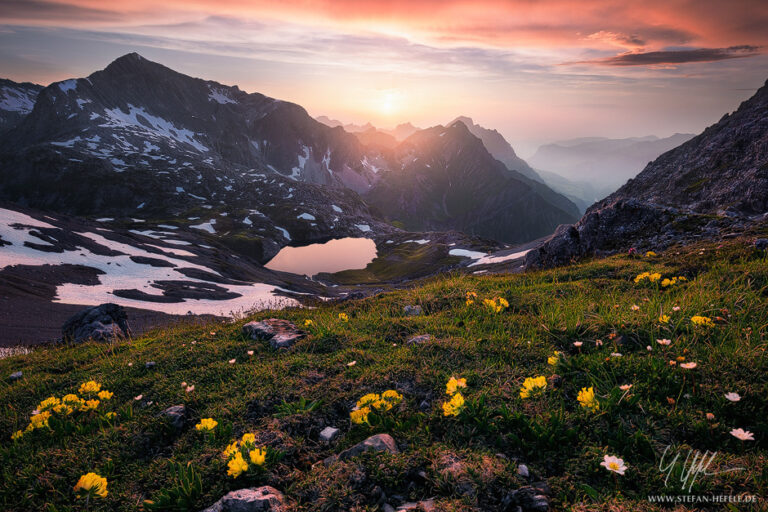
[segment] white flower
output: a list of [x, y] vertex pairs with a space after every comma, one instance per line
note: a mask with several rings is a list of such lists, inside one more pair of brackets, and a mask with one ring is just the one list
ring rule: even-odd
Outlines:
[[252, 356], [254, 353], [254, 351], [252, 350], [248, 350], [247, 353], [248, 356]]
[[130, 361], [127, 366], [130, 367], [134, 366], [133, 365], [132, 361], [131, 363]]
[[235, 358], [232, 359], [227, 362], [230, 364], [235, 364], [236, 360]]
[[656, 339], [657, 343], [661, 345], [668, 346], [671, 344], [671, 340], [669, 339]]
[[741, 398], [739, 394], [734, 392], [729, 392], [724, 395], [726, 399], [732, 402], [737, 402], [741, 400]]
[[142, 399], [143, 397], [143, 395], [141, 394], [134, 397], [134, 400], [138, 401]]
[[648, 345], [646, 348], [648, 352], [652, 351], [652, 349], [651, 345]]
[[595, 340], [595, 345], [597, 346], [601, 346], [603, 345], [603, 341], [598, 339], [599, 340]]
[[622, 354], [617, 352], [614, 352], [610, 354], [612, 358], [613, 357], [622, 357]]
[[195, 386], [194, 385], [191, 385], [187, 386], [185, 391], [188, 393], [193, 392], [195, 390]]
[[679, 306], [675, 306], [671, 309], [676, 312], [680, 311], [681, 308]]
[[680, 366], [681, 368], [686, 369], [694, 369], [697, 367], [697, 363], [695, 362], [688, 362], [686, 363], [681, 363]]
[[581, 347], [583, 344], [583, 342], [579, 341], [575, 341], [577, 342], [573, 342], [573, 345], [576, 347]]
[[631, 384], [626, 384], [619, 386], [620, 390], [625, 391], [626, 391], [632, 388], [633, 385]]
[[348, 367], [354, 366], [356, 364], [356, 360], [352, 361], [348, 363], [347, 364]]
[[604, 467], [609, 471], [614, 472], [620, 475], [624, 475], [624, 474], [627, 469], [627, 467], [622, 459], [615, 456], [605, 455], [603, 461], [600, 465]]
[[742, 428], [737, 428], [739, 429], [734, 429], [730, 431], [731, 435], [742, 441], [748, 441], [746, 440], [753, 441], [755, 436], [751, 432], [743, 430]]

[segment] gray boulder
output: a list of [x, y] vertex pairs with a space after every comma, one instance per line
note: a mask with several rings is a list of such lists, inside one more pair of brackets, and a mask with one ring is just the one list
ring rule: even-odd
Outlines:
[[62, 340], [79, 343], [91, 339], [98, 341], [110, 341], [116, 338], [124, 338], [129, 337], [131, 333], [127, 320], [127, 313], [123, 307], [112, 303], [107, 303], [85, 309], [68, 319], [62, 327]]
[[164, 410], [161, 414], [163, 417], [167, 418], [171, 426], [178, 430], [182, 429], [186, 422], [186, 409], [184, 405], [176, 405], [168, 408]]
[[288, 509], [285, 499], [281, 492], [270, 486], [265, 486], [256, 488], [247, 488], [234, 491], [227, 494], [211, 506], [200, 512], [286, 512]]
[[328, 426], [321, 431], [319, 435], [319, 439], [324, 442], [330, 442], [335, 439], [339, 435], [340, 431], [339, 429], [334, 427]]
[[306, 335], [291, 322], [286, 320], [273, 318], [257, 322], [250, 322], [244, 325], [242, 329], [243, 334], [250, 337], [251, 339], [269, 341], [271, 346], [276, 349], [283, 348], [288, 348]]
[[372, 451], [377, 452], [385, 452], [393, 454], [400, 453], [393, 438], [388, 434], [377, 434], [343, 451], [337, 455], [326, 458], [323, 462], [327, 466], [338, 460], [346, 460], [360, 455], [366, 452]]
[[22, 371], [18, 371], [11, 374], [10, 373], [9, 380], [14, 381], [19, 380], [23, 377], [23, 373]]
[[421, 306], [419, 305], [407, 305], [405, 306], [404, 306], [403, 310], [406, 316], [420, 316], [423, 314], [423, 310]]

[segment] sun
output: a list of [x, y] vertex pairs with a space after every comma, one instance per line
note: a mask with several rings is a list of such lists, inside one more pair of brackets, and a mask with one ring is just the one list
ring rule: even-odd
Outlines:
[[377, 108], [381, 114], [387, 115], [391, 115], [400, 110], [401, 104], [401, 96], [399, 92], [394, 90], [385, 90], [379, 95]]

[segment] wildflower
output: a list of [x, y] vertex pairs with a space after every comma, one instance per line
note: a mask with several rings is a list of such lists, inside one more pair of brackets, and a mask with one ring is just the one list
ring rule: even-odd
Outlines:
[[548, 364], [553, 366], [557, 364], [559, 360], [561, 354], [562, 353], [558, 351], [554, 351], [554, 355], [549, 357], [548, 358], [547, 360]]
[[370, 407], [359, 408], [354, 410], [350, 412], [350, 418], [353, 423], [358, 424], [368, 423], [368, 417], [371, 411]]
[[235, 364], [236, 360], [236, 358], [233, 358], [228, 361], [229, 364]]
[[444, 416], [457, 416], [463, 411], [465, 404], [464, 398], [460, 392], [456, 392], [451, 398], [450, 401], [443, 403], [442, 407]]
[[101, 402], [98, 400], [87, 400], [84, 405], [82, 405], [80, 409], [81, 411], [96, 410]]
[[103, 390], [98, 393], [98, 395], [99, 399], [104, 400], [110, 400], [113, 396], [114, 393], [107, 390]]
[[382, 400], [387, 402], [393, 406], [398, 404], [403, 400], [403, 395], [399, 393], [395, 390], [386, 390], [382, 395]]
[[583, 342], [579, 341], [575, 341], [577, 342], [573, 342], [573, 345], [578, 348], [580, 348], [583, 344]]
[[347, 314], [345, 313], [339, 313], [338, 316], [339, 320], [340, 320], [343, 322], [348, 322], [349, 320], [349, 318]]
[[381, 399], [380, 395], [375, 393], [370, 393], [365, 395], [358, 400], [356, 404], [357, 408], [361, 408], [373, 405], [375, 403]]
[[520, 396], [522, 399], [526, 399], [535, 394], [541, 392], [546, 389], [547, 383], [546, 378], [543, 376], [532, 378], [526, 378], [524, 382], [520, 391]]
[[673, 360], [670, 360], [669, 363], [670, 366], [674, 366], [677, 365], [677, 361]]
[[597, 346], [601, 346], [603, 345], [603, 341], [598, 339], [595, 341], [595, 345]]
[[248, 467], [246, 462], [243, 457], [241, 452], [237, 451], [232, 459], [228, 463], [228, 469], [227, 474], [235, 478], [239, 477], [243, 472], [247, 471]]
[[706, 413], [706, 419], [709, 421], [714, 421], [715, 417], [713, 413], [708, 413], [710, 412]]
[[194, 427], [199, 431], [211, 431], [218, 425], [217, 421], [210, 418], [204, 418]]
[[109, 412], [105, 414], [106, 418], [111, 420], [112, 419], [116, 417], [116, 413], [114, 412]]
[[349, 367], [355, 366], [357, 361], [355, 360], [352, 361], [348, 363], [347, 364], [348, 368]]
[[673, 306], [672, 310], [675, 312], [678, 312], [682, 309], [678, 306]]
[[451, 395], [455, 394], [458, 390], [458, 388], [466, 388], [466, 379], [464, 378], [456, 379], [455, 377], [451, 377], [446, 385], [446, 394]]
[[685, 361], [685, 357], [683, 356], [679, 356], [676, 358], [677, 362], [683, 363], [681, 362]]
[[89, 472], [88, 474], [82, 475], [74, 487], [74, 491], [81, 496], [91, 497], [92, 496], [97, 496], [104, 499], [108, 494], [107, 487], [107, 482], [106, 478], [102, 477], [95, 473]]
[[645, 255], [647, 257], [655, 257], [658, 255], [653, 251], [647, 251]]
[[30, 419], [30, 423], [28, 427], [33, 427], [29, 430], [38, 429], [49, 426], [49, 419], [51, 415], [51, 411], [44, 411], [37, 414], [32, 415]]
[[697, 363], [695, 362], [687, 362], [689, 363], [684, 363], [680, 365], [681, 368], [686, 369], [694, 369], [697, 367]]
[[89, 381], [80, 385], [79, 392], [82, 394], [87, 393], [97, 393], [101, 390], [101, 385], [94, 381]]
[[748, 441], [746, 440], [753, 441], [755, 436], [751, 432], [743, 430], [742, 428], [737, 428], [739, 429], [734, 429], [730, 431], [731, 435], [742, 441]]
[[477, 298], [477, 293], [472, 291], [470, 291], [466, 293], [466, 302], [465, 300], [466, 305], [470, 305], [474, 303], [476, 298]]
[[651, 345], [647, 345], [646, 347], [647, 351], [651, 352], [652, 351], [652, 347]]
[[734, 392], [729, 392], [724, 395], [726, 399], [732, 402], [737, 402], [741, 400], [741, 398], [739, 394]]
[[634, 386], [631, 384], [626, 384], [619, 386], [620, 390], [625, 391], [626, 391], [632, 388]]
[[143, 397], [143, 395], [141, 394], [134, 397], [135, 402], [136, 401], [140, 401]]
[[669, 339], [656, 339], [657, 343], [661, 345], [668, 346], [671, 344], [671, 340]]
[[593, 412], [597, 412], [599, 409], [599, 403], [595, 396], [594, 390], [593, 386], [588, 388], [582, 388], [578, 394], [577, 399], [580, 404], [582, 408], [586, 408], [591, 410]]
[[223, 454], [227, 459], [231, 458], [239, 449], [239, 442], [237, 441], [233, 441], [235, 442], [230, 443], [224, 451]]
[[305, 319], [304, 324], [305, 327], [310, 327], [315, 325], [314, 321], [310, 319]]
[[671, 318], [667, 315], [661, 314], [658, 319], [660, 323], [669, 323], [670, 319]]
[[622, 357], [623, 355], [621, 353], [615, 352], [613, 352], [609, 355], [612, 357]]
[[57, 398], [52, 396], [42, 401], [37, 407], [37, 411], [44, 411], [48, 410], [53, 409], [60, 404], [60, 400]]
[[184, 388], [188, 385], [187, 384], [185, 381], [181, 383], [181, 387]]
[[247, 353], [248, 356], [253, 356], [254, 354], [254, 350], [248, 350]]
[[195, 389], [195, 385], [190, 385], [185, 388], [186, 393], [190, 393], [194, 391]]
[[11, 439], [15, 441], [19, 439], [23, 436], [23, 432], [20, 430], [18, 430], [11, 435]]
[[638, 305], [634, 304], [629, 308], [633, 311], [637, 311], [641, 308]]
[[615, 456], [605, 455], [603, 461], [600, 465], [604, 467], [609, 471], [616, 473], [623, 476], [627, 469], [627, 467], [622, 459]]
[[261, 447], [263, 448], [256, 449], [249, 452], [250, 459], [252, 463], [259, 466], [264, 464], [266, 457], [267, 452], [265, 447]]
[[694, 325], [711, 328], [715, 326], [711, 318], [704, 316], [700, 316], [696, 315], [691, 317], [691, 321]]

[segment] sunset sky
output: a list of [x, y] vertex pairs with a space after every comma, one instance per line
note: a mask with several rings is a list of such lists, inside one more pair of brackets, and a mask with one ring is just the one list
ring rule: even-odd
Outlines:
[[697, 132], [734, 109], [768, 79], [768, 3], [764, 0], [685, 0], [639, 1], [433, 0], [357, 1], [135, 0], [0, 0], [0, 77], [45, 84], [75, 76], [85, 76], [132, 50], [177, 70], [301, 104], [313, 115], [325, 115], [347, 122], [371, 122], [385, 128], [407, 120], [423, 127], [444, 123], [463, 113], [483, 125], [499, 129], [523, 156], [529, 156], [539, 144], [563, 138], [597, 135], [615, 137]]

